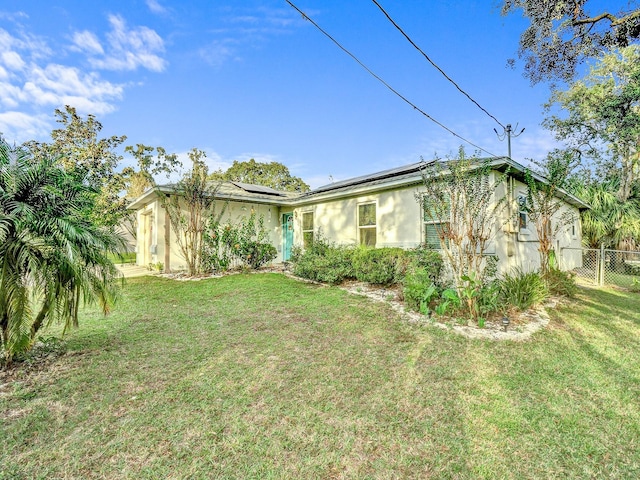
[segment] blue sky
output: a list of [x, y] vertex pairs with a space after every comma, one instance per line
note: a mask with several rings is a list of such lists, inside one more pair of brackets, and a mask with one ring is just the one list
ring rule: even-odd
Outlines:
[[[206, 151], [211, 168], [226, 168], [235, 160], [279, 161], [313, 186], [418, 161], [420, 157], [430, 158], [454, 154], [463, 142], [425, 118], [374, 79], [283, 0], [209, 1], [130, 0], [110, 2], [5, 0], [0, 5], [0, 130], [8, 141], [46, 140], [55, 124], [54, 109], [70, 103], [83, 114], [92, 113], [102, 122], [104, 135], [127, 135], [127, 144], [145, 143], [183, 155], [194, 146]], [[526, 127], [525, 133], [512, 141], [513, 159], [542, 158], [556, 143], [540, 125], [549, 91], [546, 85], [531, 86], [522, 75], [522, 64], [507, 68], [507, 59], [516, 56], [519, 35], [528, 21], [517, 16], [501, 17], [498, 1], [379, 1], [392, 17], [439, 66], [503, 124]], [[495, 155], [506, 155], [507, 147], [492, 130], [502, 128], [455, 89], [400, 34], [370, 0], [296, 0], [292, 2], [406, 98], [452, 130]]]

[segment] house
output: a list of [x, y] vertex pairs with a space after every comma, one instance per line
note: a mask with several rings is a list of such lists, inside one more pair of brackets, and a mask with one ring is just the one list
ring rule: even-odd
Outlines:
[[[320, 230], [325, 238], [340, 244], [363, 244], [375, 247], [392, 247], [411, 248], [424, 243], [438, 247], [432, 224], [427, 220], [416, 197], [424, 189], [421, 171], [428, 163], [420, 162], [329, 184], [304, 193], [278, 191], [267, 187], [236, 182], [227, 182], [221, 185], [215, 197], [226, 204], [225, 220], [234, 221], [254, 211], [263, 217], [270, 236], [270, 241], [278, 250], [277, 262], [288, 261], [294, 245], [304, 246]], [[142, 265], [161, 263], [170, 271], [185, 270], [185, 261], [176, 244], [176, 238], [157, 190], [172, 193], [174, 189], [161, 186], [146, 192], [128, 207], [137, 211], [138, 224], [137, 247], [137, 264]], [[516, 267], [529, 270], [539, 268], [538, 242], [535, 228], [527, 222], [526, 212], [520, 210], [517, 221], [508, 221], [508, 217], [496, 218], [496, 234], [487, 253], [498, 256], [499, 271], [504, 272]], [[568, 212], [574, 217], [573, 223], [562, 227], [556, 238], [555, 251], [561, 251], [564, 247], [581, 248], [580, 210], [588, 208], [587, 204], [567, 192], [560, 192], [562, 208], [558, 215]], [[516, 211], [527, 191], [524, 181], [525, 168], [507, 157], [491, 159], [492, 174], [508, 171], [509, 189], [505, 184], [499, 187], [496, 195], [510, 195], [511, 209]], [[581, 266], [582, 259], [579, 250], [567, 250], [561, 268], [570, 269]]]

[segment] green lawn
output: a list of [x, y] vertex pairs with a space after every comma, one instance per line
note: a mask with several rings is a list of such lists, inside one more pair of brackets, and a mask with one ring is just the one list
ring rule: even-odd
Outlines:
[[120, 303], [108, 318], [88, 310], [81, 319], [81, 328], [68, 335], [68, 354], [48, 362], [45, 369], [18, 370], [0, 389], [0, 478], [219, 479], [431, 478], [494, 479], [640, 478], [640, 295], [611, 290], [582, 290], [577, 301], [552, 311], [550, 327], [525, 343], [470, 340], [436, 327], [405, 323], [388, 306], [329, 287], [321, 287], [292, 280], [276, 273], [187, 282], [148, 277], [129, 280]]

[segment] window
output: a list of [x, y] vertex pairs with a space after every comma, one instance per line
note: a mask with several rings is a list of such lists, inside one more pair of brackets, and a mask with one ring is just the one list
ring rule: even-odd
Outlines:
[[441, 249], [440, 239], [446, 232], [449, 227], [449, 221], [442, 221], [450, 219], [450, 206], [447, 201], [446, 209], [441, 212], [437, 212], [433, 207], [429, 207], [425, 199], [423, 203], [424, 242], [427, 247], [433, 249]]
[[302, 215], [302, 225], [303, 245], [305, 249], [311, 246], [313, 242], [314, 236], [314, 216], [313, 212], [303, 212]]
[[358, 205], [358, 223], [359, 243], [366, 246], [375, 247], [377, 234], [376, 221], [376, 203], [369, 203]]
[[518, 209], [518, 225], [520, 230], [526, 230], [528, 225], [527, 202], [527, 197], [524, 195], [520, 195], [517, 197]]

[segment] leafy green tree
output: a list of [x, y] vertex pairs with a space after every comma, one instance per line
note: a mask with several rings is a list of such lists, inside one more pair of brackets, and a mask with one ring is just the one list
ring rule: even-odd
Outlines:
[[640, 9], [631, 7], [637, 2], [600, 2], [585, 0], [503, 0], [502, 15], [511, 14], [521, 10], [523, 15], [530, 20], [531, 24], [520, 36], [519, 57], [525, 60], [525, 75], [534, 83], [549, 80], [571, 81], [575, 77], [577, 66], [588, 59], [597, 57], [616, 48], [622, 48], [638, 42], [640, 35]]
[[23, 150], [11, 151], [5, 143], [0, 142], [0, 338], [6, 361], [10, 362], [13, 356], [30, 348], [41, 328], [55, 320], [63, 321], [65, 328], [78, 325], [78, 309], [81, 302], [98, 302], [106, 314], [116, 294], [117, 270], [108, 257], [108, 253], [122, 251], [123, 240], [110, 229], [98, 226], [86, 217], [85, 212], [92, 209], [96, 191], [76, 174], [72, 174], [59, 167], [59, 160], [44, 153], [34, 159]]
[[554, 132], [557, 138], [566, 142], [578, 152], [608, 167], [608, 176], [618, 177], [619, 189], [617, 193], [618, 198], [622, 203], [630, 197], [634, 185], [640, 177], [640, 46], [632, 46], [604, 56], [585, 78], [572, 84], [566, 91], [555, 90], [547, 107], [558, 105], [567, 115], [562, 117], [553, 115], [546, 119], [544, 124]]
[[551, 266], [550, 260], [554, 242], [558, 232], [567, 225], [575, 221], [574, 216], [569, 212], [565, 212], [558, 216], [564, 203], [558, 195], [567, 188], [571, 173], [576, 168], [578, 161], [573, 152], [556, 150], [548, 155], [545, 161], [535, 163], [539, 171], [544, 177], [544, 182], [529, 169], [525, 170], [525, 182], [528, 188], [527, 195], [526, 210], [529, 218], [536, 228], [541, 266], [540, 270], [543, 278], [549, 274]]
[[93, 114], [84, 118], [79, 115], [74, 107], [67, 105], [64, 110], [56, 109], [55, 114], [62, 127], [51, 131], [52, 143], [31, 141], [25, 144], [35, 158], [54, 158], [64, 168], [66, 172], [95, 190], [97, 198], [92, 210], [86, 213], [96, 224], [112, 226], [118, 225], [126, 209], [127, 201], [121, 193], [125, 187], [123, 179], [116, 169], [122, 158], [116, 151], [125, 140], [127, 136], [113, 136], [106, 138], [98, 138], [103, 127]]
[[126, 140], [126, 136], [113, 136], [106, 138], [99, 138], [103, 127], [94, 115], [80, 116], [74, 107], [66, 106], [64, 110], [56, 109], [55, 114], [61, 127], [51, 132], [52, 143], [29, 141], [25, 144], [35, 157], [54, 157], [65, 170], [95, 190], [96, 199], [91, 211], [85, 212], [96, 224], [123, 228], [136, 238], [135, 214], [127, 210], [127, 203], [155, 185], [154, 176], [164, 173], [168, 176], [181, 165], [175, 154], [170, 154], [162, 147], [152, 147], [140, 144], [125, 147], [125, 151], [135, 159], [137, 165], [120, 168], [124, 158], [116, 152]]
[[168, 177], [182, 165], [176, 154], [170, 154], [162, 147], [153, 147], [138, 143], [135, 147], [131, 146], [125, 147], [125, 151], [134, 157], [137, 163], [137, 169], [130, 166], [126, 167], [116, 176], [119, 180], [119, 184], [122, 190], [120, 196], [125, 199], [125, 204], [119, 204], [119, 224], [135, 239], [137, 235], [137, 216], [135, 212], [126, 209], [126, 204], [143, 194], [147, 190], [156, 186], [155, 176], [164, 173]]
[[286, 191], [304, 192], [309, 191], [310, 187], [300, 178], [291, 175], [288, 168], [283, 164], [276, 162], [262, 163], [251, 159], [243, 162], [234, 161], [231, 167], [224, 172], [218, 170], [211, 175], [211, 179], [226, 181], [234, 181], [267, 186], [277, 190]]

